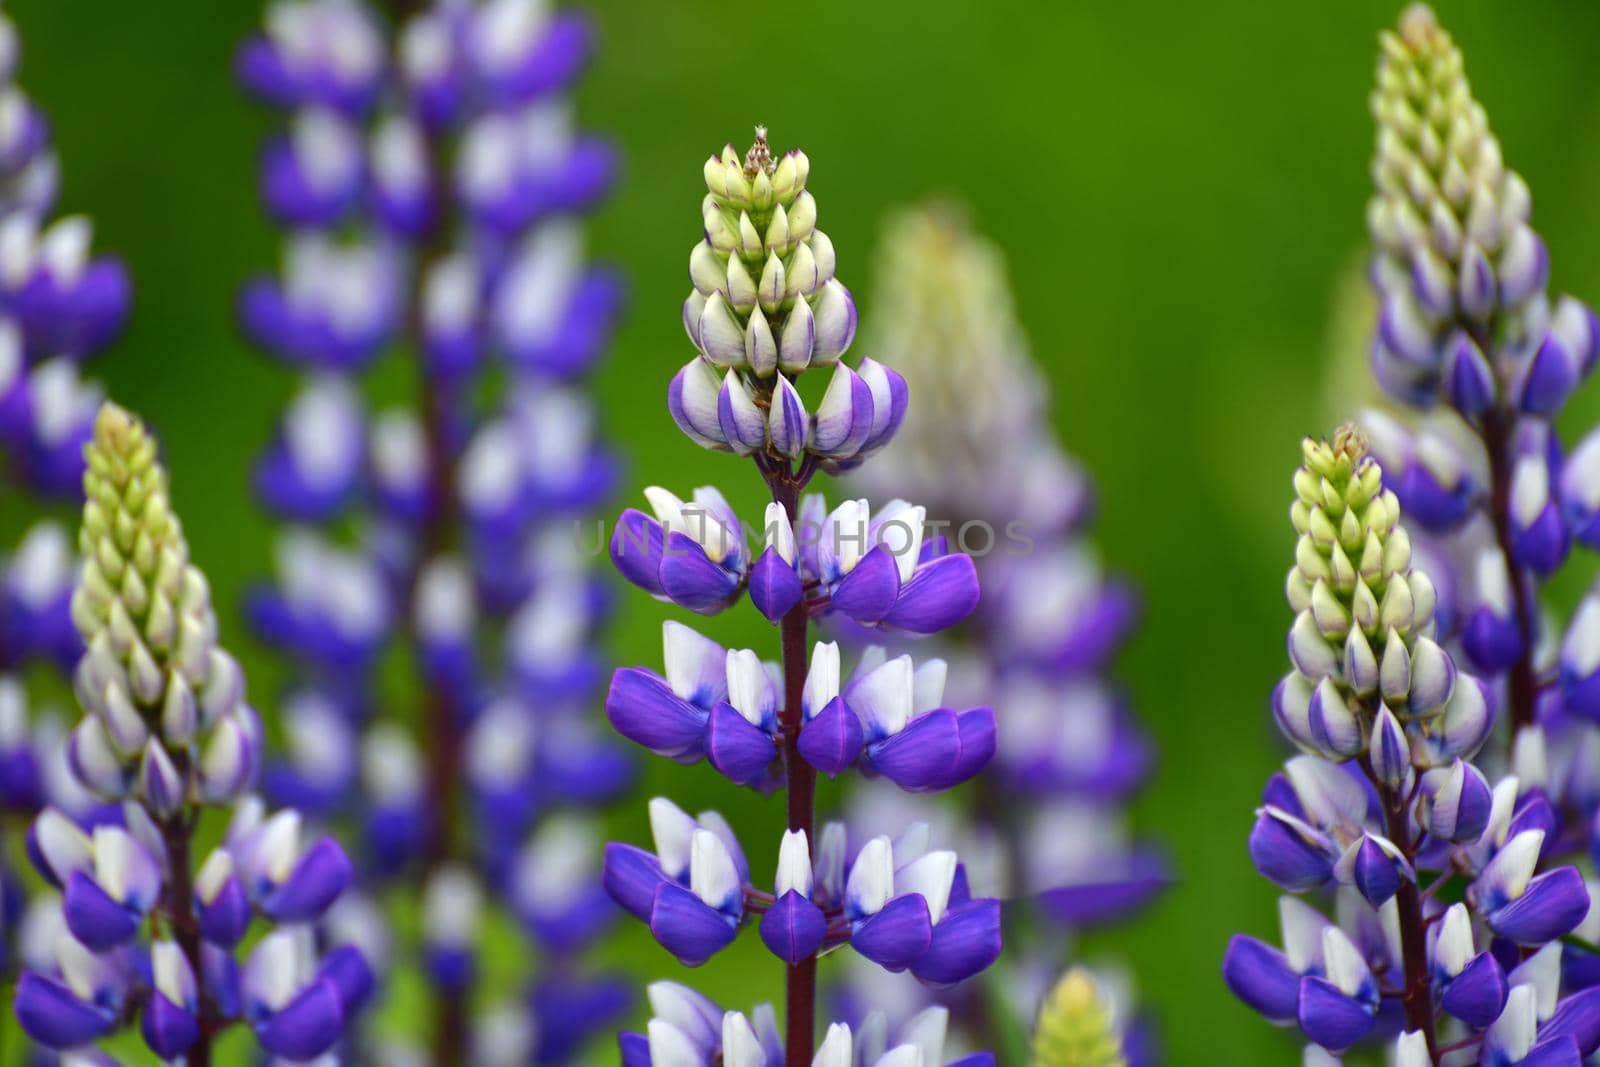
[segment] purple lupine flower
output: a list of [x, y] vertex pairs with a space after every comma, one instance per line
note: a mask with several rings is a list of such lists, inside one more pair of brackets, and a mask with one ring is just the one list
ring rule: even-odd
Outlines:
[[[219, 646], [206, 578], [190, 561], [152, 437], [124, 411], [109, 404], [97, 416], [84, 479], [86, 501], [78, 549], [85, 562], [69, 610], [86, 647], [73, 682], [85, 715], [65, 747], [68, 766], [83, 790], [119, 807], [105, 815], [46, 806], [31, 825], [27, 851], [40, 875], [61, 895], [48, 905], [60, 926], [53, 954], [39, 957], [18, 982], [13, 1011], [28, 1037], [48, 1049], [73, 1051], [136, 1021], [146, 1045], [162, 1059], [208, 1064], [215, 1036], [238, 1022], [251, 1025], [262, 1048], [277, 1055], [308, 1059], [331, 1050], [371, 989], [372, 973], [358, 950], [338, 948], [317, 960], [311, 928], [350, 882], [350, 861], [330, 837], [302, 847], [299, 813], [286, 810], [266, 819], [259, 802], [247, 797], [259, 760], [260, 726], [245, 700], [240, 668]], [[231, 806], [236, 816], [223, 845], [196, 867], [193, 836], [203, 808]], [[241, 975], [234, 951], [256, 920], [275, 926], [256, 946]], [[291, 960], [277, 945], [298, 945]]]
[[[782, 1037], [772, 1012], [725, 1016], [694, 992], [662, 982], [649, 991], [658, 1016], [646, 1034], [624, 1033], [619, 1044], [626, 1064], [943, 1063], [944, 1011], [927, 1017], [915, 1039], [889, 1050], [882, 1016], [864, 1033], [837, 1026], [816, 1046], [817, 961], [845, 943], [886, 972], [908, 972], [931, 987], [954, 986], [993, 964], [1000, 951], [999, 902], [973, 895], [954, 851], [929, 848], [926, 827], [895, 840], [875, 833], [852, 852], [843, 823], [817, 824], [816, 774], [839, 775], [853, 766], [913, 792], [943, 791], [979, 772], [995, 752], [994, 716], [986, 706], [957, 711], [943, 702], [944, 664], [868, 650], [847, 680], [837, 643], [809, 644], [810, 624], [832, 618], [860, 627], [928, 635], [968, 617], [979, 603], [974, 563], [926, 534], [926, 511], [898, 499], [874, 512], [866, 499], [850, 499], [830, 511], [820, 495], [801, 496], [815, 472], [850, 470], [889, 441], [906, 414], [906, 382], [882, 364], [865, 358], [854, 368], [839, 361], [855, 333], [855, 304], [834, 275], [834, 249], [819, 229], [804, 152], [775, 157], [760, 126], [744, 158], [731, 146], [706, 162], [705, 240], [690, 253], [691, 292], [682, 317], [699, 353], [668, 386], [668, 409], [687, 437], [703, 447], [752, 458], [771, 496], [760, 529], [740, 519], [719, 489], [701, 486], [686, 499], [656, 486], [644, 490], [650, 513], [628, 508], [610, 539], [611, 558], [625, 578], [651, 595], [699, 614], [719, 614], [745, 597], [780, 631], [780, 661], [767, 661], [756, 648], [726, 648], [677, 621], [665, 624], [663, 672], [635, 666], [613, 673], [606, 714], [617, 731], [654, 753], [686, 764], [706, 760], [737, 785], [785, 794], [788, 813], [772, 882], [753, 876], [737, 838], [714, 811], [693, 818], [664, 797], [650, 802], [654, 851], [614, 842], [605, 850], [606, 891], [686, 967], [705, 965], [751, 924], [785, 970], [790, 1013]], [[794, 382], [809, 368], [830, 375], [818, 407], [809, 415]]]
[[[283, 523], [275, 580], [255, 589], [247, 606], [256, 633], [295, 665], [295, 684], [281, 702], [288, 752], [264, 774], [269, 795], [314, 817], [358, 828], [357, 881], [372, 895], [413, 886], [427, 903], [421, 939], [395, 955], [418, 960], [435, 996], [428, 1054], [434, 1062], [563, 1062], [626, 1007], [617, 982], [588, 972], [580, 957], [616, 914], [598, 886], [599, 846], [579, 848], [572, 812], [610, 801], [631, 781], [632, 763], [588, 719], [603, 673], [594, 649], [608, 610], [605, 591], [573, 539], [573, 524], [609, 497], [616, 475], [586, 382], [607, 346], [623, 300], [617, 272], [586, 258], [581, 219], [610, 189], [618, 164], [610, 144], [575, 129], [567, 96], [596, 45], [588, 18], [529, 0], [441, 0], [387, 12], [366, 0], [288, 0], [270, 5], [263, 32], [241, 48], [236, 69], [247, 91], [285, 114], [259, 160], [263, 209], [285, 230], [280, 273], [248, 281], [237, 302], [243, 332], [304, 377], [253, 472], [260, 505]], [[497, 902], [526, 929], [541, 963], [526, 990], [476, 1024], [467, 1011], [477, 987], [478, 915]], [[377, 676], [397, 648], [415, 665], [417, 715], [393, 715]], [[398, 359], [419, 388], [413, 401], [373, 411], [365, 376], [389, 374]], [[526, 1009], [535, 1025], [511, 1026], [506, 1013]]]
[[[1577, 868], [1550, 862], [1559, 816], [1539, 783], [1520, 779], [1544, 774], [1539, 727], [1518, 734], [1515, 771], [1491, 788], [1471, 761], [1488, 739], [1495, 711], [1492, 691], [1459, 669], [1436, 640], [1434, 584], [1415, 565], [1397, 497], [1357, 432], [1345, 426], [1330, 444], [1307, 439], [1290, 517], [1300, 538], [1286, 593], [1298, 615], [1287, 644], [1293, 669], [1274, 694], [1274, 717], [1285, 735], [1304, 751], [1268, 782], [1248, 845], [1258, 871], [1293, 896], [1282, 900], [1283, 950], [1243, 935], [1233, 939], [1223, 962], [1223, 978], [1238, 997], [1273, 1022], [1295, 1025], [1324, 1054], [1338, 1055], [1369, 1037], [1387, 1038], [1403, 1023], [1399, 1062], [1442, 1063], [1442, 1046], [1505, 1050], [1484, 1062], [1519, 1063], [1536, 1047], [1538, 1017], [1520, 1006], [1508, 1018], [1508, 989], [1541, 982], [1543, 1015], [1592, 1012], [1586, 993], [1560, 981], [1561, 939], [1579, 926], [1590, 910], [1590, 891]], [[1569, 1062], [1577, 1063], [1600, 1045], [1600, 1029], [1571, 1036], [1560, 1025], [1548, 1036], [1571, 1042]], [[1327, 896], [1336, 887], [1333, 919], [1304, 897]], [[1456, 879], [1461, 903], [1442, 904]]]

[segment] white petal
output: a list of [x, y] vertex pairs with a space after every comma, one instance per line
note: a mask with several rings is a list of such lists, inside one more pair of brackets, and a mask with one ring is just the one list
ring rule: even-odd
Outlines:
[[812, 1067], [853, 1067], [852, 1044], [851, 1032], [847, 1025], [840, 1023], [831, 1023], [812, 1061]]
[[722, 646], [689, 627], [669, 619], [663, 624], [664, 670], [669, 687], [678, 697], [703, 707], [708, 707], [727, 696], [727, 654]]
[[945, 660], [937, 658], [924, 661], [915, 671], [913, 690], [913, 715], [919, 715], [942, 706], [948, 670], [948, 666]]
[[670, 1024], [659, 1019], [652, 1019], [647, 1026], [647, 1036], [651, 1067], [704, 1067], [706, 1060], [700, 1049], [696, 1047], [684, 1033]]
[[885, 663], [864, 676], [853, 680], [847, 692], [846, 701], [867, 727], [868, 737], [874, 739], [893, 735], [903, 729], [910, 718], [915, 696], [913, 661], [909, 655], [901, 655]]
[[726, 1067], [765, 1067], [765, 1053], [750, 1022], [742, 1013], [730, 1011], [725, 1014], [722, 1029], [722, 1064]]
[[1371, 975], [1364, 957], [1347, 935], [1337, 926], [1330, 925], [1323, 930], [1323, 956], [1328, 980], [1347, 996], [1356, 997], [1365, 983], [1370, 981]]
[[840, 694], [840, 657], [838, 645], [832, 642], [818, 642], [814, 647], [803, 692], [803, 705], [808, 717], [816, 715], [832, 700]]
[[942, 850], [927, 853], [899, 870], [896, 875], [895, 886], [897, 893], [917, 893], [926, 899], [932, 923], [938, 923], [947, 907], [957, 864], [957, 855], [952, 851]]
[[649, 802], [648, 809], [655, 849], [663, 869], [671, 878], [680, 879], [690, 871], [691, 841], [698, 828], [695, 820], [667, 798], [657, 796]]
[[811, 894], [813, 878], [808, 838], [804, 830], [785, 832], [780, 847], [774, 893], [780, 897], [792, 890], [808, 898]]
[[704, 902], [712, 907], [723, 910], [737, 907], [742, 895], [742, 886], [738, 870], [726, 846], [718, 835], [708, 830], [696, 830], [691, 842], [690, 889]]
[[1323, 930], [1330, 926], [1330, 922], [1320, 911], [1295, 897], [1283, 896], [1279, 902], [1280, 924], [1282, 930], [1284, 950], [1291, 969], [1302, 975], [1313, 968], [1321, 966], [1323, 959]]
[[797, 558], [797, 548], [794, 532], [786, 510], [782, 505], [775, 502], [768, 504], [764, 516], [764, 533], [767, 546], [775, 548], [779, 557], [792, 566]]
[[777, 696], [766, 668], [758, 655], [751, 649], [729, 650], [726, 659], [728, 701], [751, 724], [764, 729], [771, 721], [775, 713]]
[[894, 881], [892, 847], [889, 838], [880, 836], [871, 840], [862, 848], [850, 870], [845, 889], [846, 902], [851, 909], [863, 916], [877, 913], [893, 895]]

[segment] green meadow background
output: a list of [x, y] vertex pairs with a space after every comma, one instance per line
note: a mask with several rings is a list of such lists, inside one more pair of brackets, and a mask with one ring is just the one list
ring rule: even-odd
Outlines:
[[[702, 159], [763, 121], [777, 146], [807, 149], [822, 220], [865, 317], [873, 316], [872, 250], [887, 211], [928, 194], [958, 195], [1009, 256], [1021, 315], [1053, 387], [1059, 436], [1097, 475], [1103, 500], [1097, 533], [1108, 562], [1144, 587], [1147, 617], [1121, 668], [1162, 755], [1136, 819], [1171, 848], [1182, 880], [1142, 921], [1090, 941], [1091, 953], [1124, 952], [1177, 1063], [1284, 1063], [1299, 1053], [1224, 991], [1217, 964], [1232, 931], [1275, 937], [1274, 892], [1251, 871], [1243, 845], [1259, 786], [1280, 755], [1265, 704], [1284, 663], [1282, 581], [1293, 543], [1284, 517], [1299, 436], [1328, 429], [1343, 402], [1328, 395], [1328, 320], [1336, 283], [1361, 253], [1371, 130], [1365, 106], [1378, 29], [1399, 14], [1394, 0], [1293, 3], [874, 2], [834, 0], [772, 6], [693, 0], [595, 0], [604, 48], [579, 97], [584, 124], [615, 136], [627, 158], [623, 184], [592, 226], [592, 253], [621, 265], [632, 280], [631, 310], [598, 383], [607, 427], [630, 461], [629, 486], [752, 482], [746, 466], [697, 450], [675, 431], [662, 405], [665, 382], [690, 353], [678, 322], [689, 248], [698, 237]], [[248, 639], [234, 609], [243, 587], [269, 565], [269, 528], [249, 500], [245, 477], [292, 377], [244, 345], [233, 324], [233, 294], [245, 276], [278, 263], [277, 237], [259, 212], [253, 164], [271, 120], [232, 85], [232, 50], [261, 14], [253, 0], [11, 0], [25, 49], [21, 81], [52, 119], [64, 167], [64, 208], [94, 216], [98, 248], [124, 256], [135, 279], [135, 314], [125, 339], [95, 367], [114, 395], [152, 421], [163, 438], [193, 550], [213, 579], [229, 639], [253, 673], [255, 700], [270, 717], [276, 669]], [[1529, 180], [1559, 288], [1600, 299], [1600, 6], [1579, 2], [1459, 2], [1441, 5], [1511, 164]], [[738, 811], [758, 870], [771, 862], [779, 807], [724, 788], [708, 768], [653, 767], [650, 787]], [[778, 995], [777, 969], [752, 936], [691, 978], [731, 1007]], [[656, 662], [662, 607], [625, 595], [612, 649], [622, 663]], [[610, 954], [645, 979], [682, 974], [665, 953], [634, 929]], [[1600, 389], [1589, 388], [1567, 412], [1572, 434], [1600, 417]], [[644, 838], [642, 802], [616, 816], [618, 833]], [[743, 612], [711, 628], [725, 638], [756, 622]]]

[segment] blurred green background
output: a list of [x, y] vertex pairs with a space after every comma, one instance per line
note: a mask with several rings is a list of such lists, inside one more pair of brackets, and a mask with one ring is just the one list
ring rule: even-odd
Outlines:
[[[629, 485], [749, 481], [745, 467], [697, 450], [674, 430], [661, 402], [667, 378], [690, 354], [678, 322], [689, 248], [699, 235], [700, 161], [765, 121], [777, 147], [803, 146], [841, 274], [869, 319], [874, 305], [868, 269], [879, 223], [891, 206], [932, 193], [960, 195], [1010, 257], [1021, 314], [1054, 387], [1060, 436], [1099, 478], [1103, 503], [1097, 534], [1109, 561], [1144, 586], [1148, 616], [1122, 670], [1161, 749], [1161, 766], [1137, 819], [1174, 851], [1183, 880], [1145, 919], [1091, 945], [1126, 952], [1177, 1063], [1287, 1062], [1292, 1046], [1225, 993], [1217, 963], [1232, 931], [1275, 936], [1274, 892], [1250, 870], [1243, 843], [1260, 784], [1279, 756], [1265, 701], [1284, 665], [1281, 584], [1293, 544], [1284, 518], [1299, 436], [1327, 428], [1337, 404], [1325, 396], [1328, 310], [1335, 281], [1361, 249], [1371, 131], [1365, 105], [1378, 31], [1399, 13], [1394, 0], [1269, 5], [1243, 0], [1195, 4], [815, 1], [772, 8], [702, 0], [598, 0], [604, 50], [579, 99], [584, 123], [618, 139], [628, 162], [622, 189], [592, 226], [592, 251], [629, 272], [633, 306], [600, 382], [607, 425], [632, 459]], [[258, 209], [253, 164], [272, 117], [247, 103], [230, 80], [232, 50], [261, 14], [251, 0], [136, 3], [12, 0], [24, 47], [23, 84], [52, 118], [64, 167], [64, 208], [93, 215], [99, 249], [124, 256], [135, 278], [135, 314], [126, 338], [95, 367], [114, 395], [152, 421], [163, 437], [194, 552], [212, 576], [229, 631], [265, 704], [274, 674], [231, 610], [244, 584], [268, 565], [269, 529], [250, 502], [244, 477], [292, 378], [243, 344], [233, 327], [233, 292], [247, 274], [278, 263], [277, 239]], [[1600, 5], [1481, 2], [1441, 4], [1510, 163], [1529, 179], [1559, 289], [1600, 297], [1600, 85], [1594, 81]], [[776, 969], [749, 939], [692, 978], [732, 1006], [777, 994]], [[741, 810], [744, 825], [775, 826], [778, 811], [720, 787], [709, 768], [656, 770], [651, 785]], [[621, 662], [655, 662], [661, 606], [630, 596], [614, 644]], [[638, 935], [617, 953], [650, 978], [681, 973], [667, 955]], [[1600, 417], [1600, 391], [1589, 389], [1568, 409], [1569, 431]], [[621, 833], [643, 838], [642, 805], [622, 817]], [[742, 614], [712, 629], [724, 637], [755, 620]], [[777, 841], [767, 834], [753, 858], [763, 870]]]

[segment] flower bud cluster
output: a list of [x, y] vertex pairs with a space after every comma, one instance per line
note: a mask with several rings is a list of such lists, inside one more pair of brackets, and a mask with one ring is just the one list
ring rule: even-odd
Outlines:
[[[831, 240], [816, 227], [817, 203], [806, 187], [810, 160], [798, 149], [773, 159], [765, 127], [757, 127], [755, 142], [742, 159], [731, 144], [705, 164], [707, 192], [703, 205], [705, 237], [690, 254], [690, 275], [694, 288], [683, 304], [683, 323], [699, 354], [679, 371], [669, 387], [669, 410], [682, 431], [702, 447], [790, 462], [805, 458], [831, 471], [850, 469], [890, 440], [906, 413], [906, 381], [892, 369], [866, 358], [854, 369], [839, 361], [854, 339], [858, 317], [851, 294], [835, 277], [835, 254]], [[833, 367], [823, 398], [810, 413], [795, 384], [806, 370]]]
[[1475, 754], [1493, 724], [1486, 690], [1471, 676], [1458, 678], [1453, 658], [1433, 639], [1436, 593], [1426, 574], [1412, 568], [1410, 537], [1401, 525], [1398, 498], [1382, 485], [1382, 468], [1368, 454], [1360, 433], [1347, 426], [1329, 443], [1308, 439], [1303, 444], [1305, 463], [1296, 474], [1291, 520], [1299, 538], [1287, 585], [1288, 600], [1297, 615], [1289, 636], [1289, 654], [1294, 667], [1275, 694], [1274, 709], [1284, 733], [1304, 749], [1338, 761], [1365, 753], [1377, 722], [1403, 724], [1407, 739], [1401, 762], [1432, 768]]
[[78, 545], [83, 569], [72, 600], [72, 615], [87, 649], [75, 675], [75, 693], [87, 714], [73, 735], [70, 752], [81, 779], [108, 800], [133, 797], [161, 818], [175, 816], [194, 803], [223, 804], [236, 800], [252, 783], [260, 755], [260, 727], [255, 713], [244, 704], [243, 679], [237, 663], [217, 644], [217, 623], [206, 580], [189, 559], [188, 546], [170, 502], [164, 470], [157, 460], [155, 440], [121, 408], [107, 403], [96, 418], [95, 438], [86, 449], [85, 504]]

